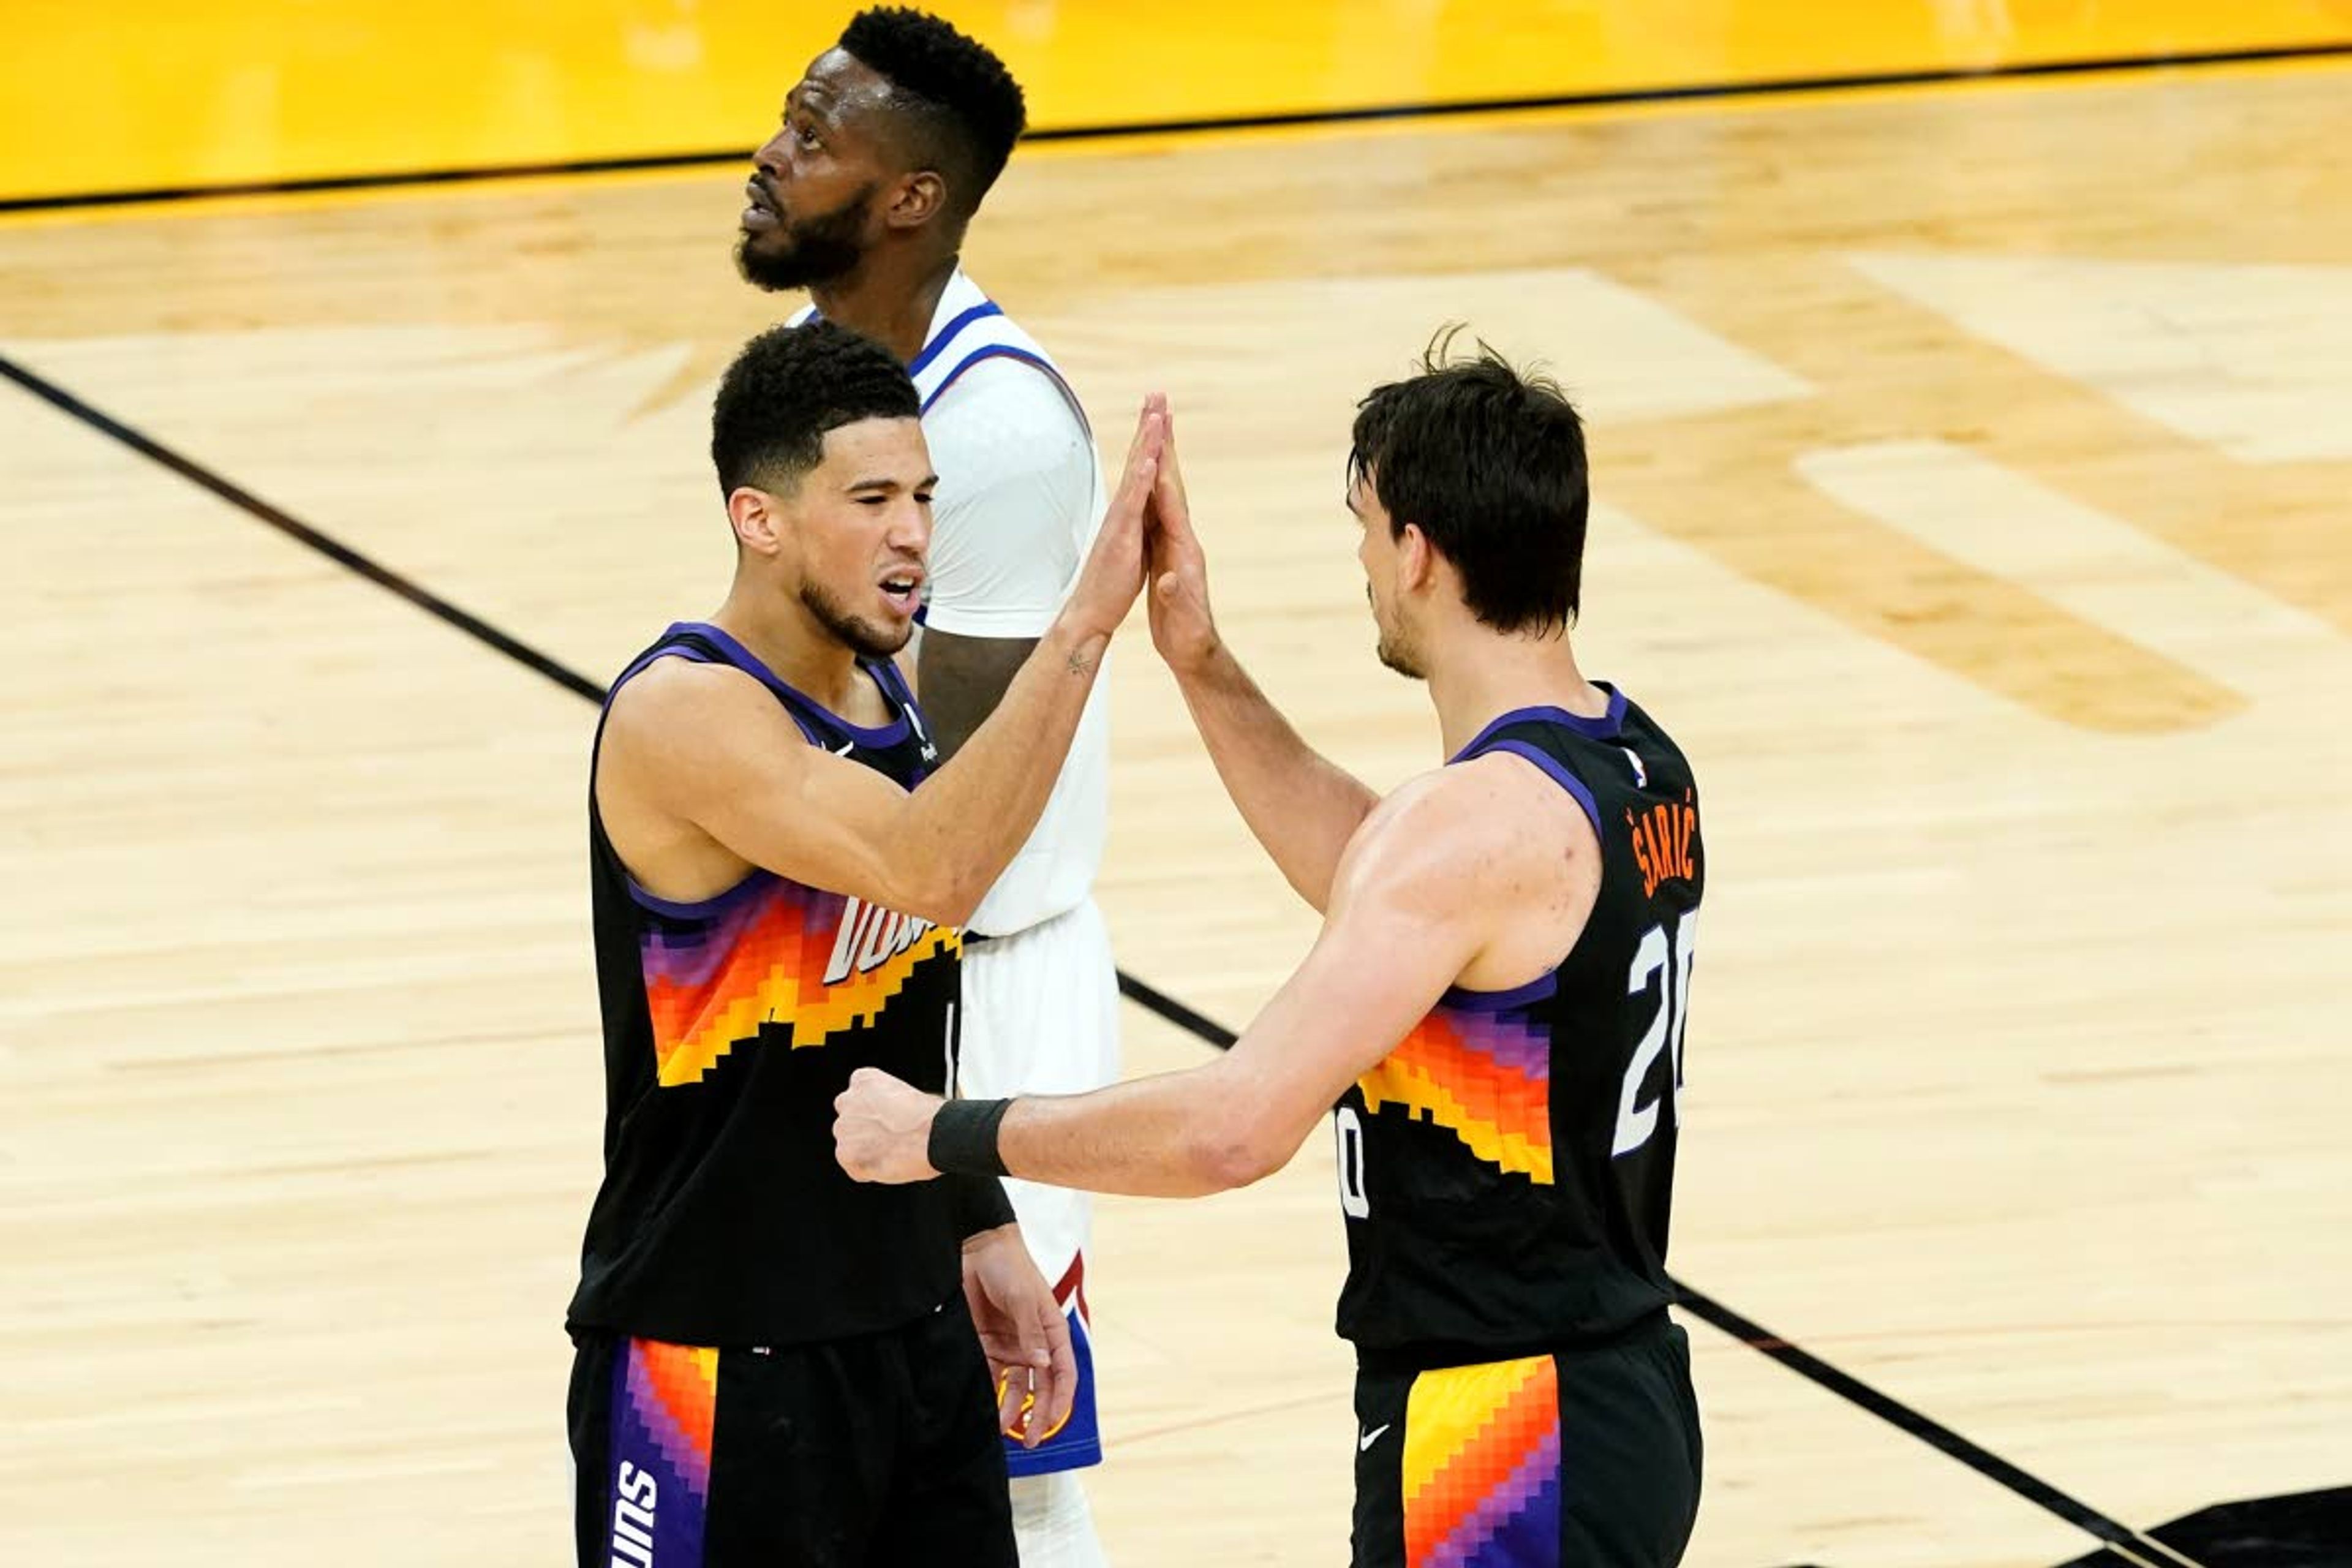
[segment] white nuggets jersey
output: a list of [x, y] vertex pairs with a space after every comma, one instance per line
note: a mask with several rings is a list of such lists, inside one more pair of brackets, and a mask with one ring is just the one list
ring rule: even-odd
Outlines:
[[[1100, 523], [1108, 501], [1090, 432], [1078, 400], [1043, 349], [959, 269], [940, 299], [923, 350], [908, 366], [921, 399], [923, 429], [938, 479], [923, 625], [950, 635], [1007, 639], [1035, 639], [1050, 628]], [[1031, 836], [967, 924], [971, 933], [1010, 936], [1073, 909], [1089, 898], [1108, 835], [1108, 683], [1098, 678], [1052, 795]]]

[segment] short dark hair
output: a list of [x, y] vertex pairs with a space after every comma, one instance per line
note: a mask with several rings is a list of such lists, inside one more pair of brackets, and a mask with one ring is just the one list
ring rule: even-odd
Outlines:
[[948, 178], [950, 205], [968, 218], [1003, 170], [1025, 124], [1025, 102], [1022, 89], [996, 54], [940, 17], [908, 7], [874, 6], [856, 14], [839, 38], [839, 47], [892, 83], [894, 106], [905, 111], [915, 137], [912, 151], [922, 162], [938, 166]]
[[1573, 624], [1580, 607], [1581, 558], [1590, 511], [1587, 461], [1580, 418], [1555, 381], [1518, 371], [1481, 340], [1475, 355], [1455, 359], [1450, 350], [1459, 326], [1441, 331], [1423, 355], [1417, 375], [1375, 388], [1359, 405], [1349, 461], [1349, 479], [1368, 481], [1398, 535], [1413, 523], [1460, 574], [1467, 605], [1479, 621], [1502, 631], [1552, 635]]
[[906, 369], [886, 347], [846, 328], [820, 319], [800, 327], [775, 326], [749, 340], [721, 379], [713, 407], [711, 454], [723, 494], [745, 485], [787, 492], [821, 463], [825, 433], [867, 418], [919, 418], [920, 401]]

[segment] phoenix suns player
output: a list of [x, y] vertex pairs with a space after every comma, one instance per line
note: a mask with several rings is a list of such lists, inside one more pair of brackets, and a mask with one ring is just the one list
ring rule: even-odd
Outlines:
[[1195, 1068], [1074, 1097], [942, 1103], [876, 1069], [858, 1072], [840, 1100], [835, 1146], [851, 1174], [885, 1183], [988, 1173], [1116, 1193], [1189, 1197], [1247, 1184], [1282, 1166], [1321, 1116], [1335, 1115], [1350, 1261], [1338, 1326], [1359, 1352], [1356, 1565], [1669, 1565], [1680, 1560], [1696, 1512], [1702, 1447], [1684, 1332], [1670, 1321], [1664, 1269], [1692, 953], [1706, 865], [1692, 770], [1664, 730], [1621, 690], [1585, 679], [1567, 635], [1578, 611], [1589, 493], [1580, 422], [1553, 384], [1523, 376], [1490, 352], [1449, 361], [1441, 343], [1417, 375], [1370, 393], [1355, 421], [1349, 489], [1383, 664], [1428, 683], [1445, 762], [1383, 799], [1305, 745], [1219, 639], [1171, 447], [1155, 487], [1150, 601], [1154, 634], [1231, 796], [1288, 880], [1326, 919], [1313, 951], [1228, 1055]]

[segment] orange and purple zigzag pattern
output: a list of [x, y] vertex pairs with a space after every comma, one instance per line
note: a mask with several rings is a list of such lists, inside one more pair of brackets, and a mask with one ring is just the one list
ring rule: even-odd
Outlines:
[[[836, 1033], [876, 1019], [925, 959], [960, 949], [960, 933], [861, 905], [844, 897], [762, 874], [717, 904], [707, 915], [647, 923], [640, 946], [661, 1087], [696, 1083], [736, 1047], [756, 1038], [762, 1026], [789, 1026], [793, 1048], [820, 1046]], [[829, 982], [843, 919], [854, 915], [864, 922], [840, 976]]]
[[1402, 1475], [1407, 1568], [1510, 1568], [1560, 1561], [1560, 1447], [1557, 1373], [1549, 1356], [1446, 1369], [1419, 1374], [1408, 1397]]
[[628, 1407], [665, 1458], [698, 1499], [707, 1498], [714, 1434], [718, 1350], [633, 1338], [628, 1343], [625, 1384]]
[[1378, 1111], [1385, 1102], [1402, 1104], [1424, 1121], [1451, 1130], [1480, 1159], [1507, 1173], [1523, 1173], [1540, 1185], [1554, 1184], [1549, 1093], [1550, 1048], [1548, 1027], [1515, 1013], [1439, 1005], [1359, 1083], [1369, 1110]]

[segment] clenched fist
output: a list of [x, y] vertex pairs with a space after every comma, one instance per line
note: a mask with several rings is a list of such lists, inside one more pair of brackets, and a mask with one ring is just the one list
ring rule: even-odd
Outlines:
[[834, 1128], [838, 1163], [848, 1174], [861, 1182], [898, 1184], [930, 1180], [940, 1174], [928, 1161], [929, 1130], [942, 1099], [919, 1090], [877, 1068], [861, 1068], [853, 1072], [848, 1088], [835, 1099], [836, 1121]]

